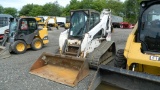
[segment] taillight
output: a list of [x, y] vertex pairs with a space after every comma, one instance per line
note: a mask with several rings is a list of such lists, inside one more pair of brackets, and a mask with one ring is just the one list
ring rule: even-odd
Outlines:
[[2, 33], [0, 36], [0, 39], [3, 39], [4, 35]]

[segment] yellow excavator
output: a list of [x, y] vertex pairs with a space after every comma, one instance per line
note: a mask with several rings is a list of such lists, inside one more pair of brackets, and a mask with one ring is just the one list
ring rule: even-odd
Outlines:
[[45, 21], [43, 17], [35, 17], [36, 21], [38, 22], [38, 26], [43, 28], [45, 25]]
[[108, 83], [122, 88], [128, 90], [159, 90], [160, 88], [160, 37], [160, 9], [159, 11], [160, 5], [160, 0], [149, 0], [147, 1], [142, 1], [140, 5], [140, 10], [138, 23], [135, 26], [133, 30], [130, 34], [127, 40], [125, 48], [126, 49], [122, 49], [118, 50], [116, 56], [114, 60], [114, 67], [109, 65], [100, 65], [99, 69], [95, 75], [93, 80], [89, 88], [89, 90], [95, 90], [98, 86], [99, 84], [104, 83]]
[[64, 27], [65, 29], [69, 29], [70, 25], [70, 16], [67, 16], [66, 18], [66, 22]]
[[[59, 26], [58, 26], [56, 17], [54, 17], [48, 16], [48, 17], [45, 21], [43, 17], [35, 17], [36, 21], [38, 22], [38, 26], [41, 28], [48, 28], [46, 29], [51, 30], [51, 26], [53, 26], [57, 28], [58, 30], [59, 28]], [[53, 19], [55, 23], [49, 23], [50, 18], [51, 19]]]
[[[5, 32], [5, 36], [3, 40], [2, 45], [2, 46], [7, 48], [3, 48], [3, 51], [8, 50], [10, 51], [8, 52], [13, 52], [19, 54], [24, 53], [28, 48], [32, 48], [34, 50], [38, 50], [42, 48], [43, 46], [49, 42], [48, 37], [48, 33], [47, 28], [38, 28], [38, 26], [37, 22], [35, 18], [28, 17], [25, 17], [21, 18], [18, 19], [16, 18], [12, 18], [10, 19], [10, 23], [9, 30], [6, 30]], [[1, 54], [3, 54], [2, 52]]]
[[[57, 22], [57, 18], [55, 17], [50, 16], [48, 19], [48, 21], [47, 25], [50, 31], [51, 27], [56, 27], [58, 31], [59, 27]], [[53, 20], [53, 21], [52, 22], [52, 20]]]
[[100, 64], [105, 64], [104, 65], [112, 60], [115, 54], [115, 45], [114, 41], [111, 41], [111, 10], [107, 9], [105, 9], [100, 13], [94, 10], [90, 9], [81, 9], [79, 10], [73, 10], [69, 13], [71, 13], [71, 18], [70, 22], [71, 24], [70, 28], [62, 32], [61, 33], [59, 37], [59, 53], [55, 54], [43, 53], [33, 65], [30, 70], [30, 73], [33, 74], [37, 75], [41, 77], [45, 78], [64, 84], [71, 86], [75, 86], [80, 81], [86, 77], [89, 73], [89, 67], [92, 69], [96, 69], [98, 68]]

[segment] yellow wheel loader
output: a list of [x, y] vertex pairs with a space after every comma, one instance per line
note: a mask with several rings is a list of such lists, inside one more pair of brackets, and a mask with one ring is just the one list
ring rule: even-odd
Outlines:
[[36, 18], [23, 18], [15, 19], [17, 18], [12, 18], [11, 17], [10, 22], [9, 30], [6, 30], [4, 39], [2, 45], [2, 46], [7, 47], [5, 48], [9, 50], [9, 52], [13, 52], [19, 54], [24, 53], [28, 48], [32, 48], [34, 50], [38, 50], [42, 48], [43, 46], [44, 45], [48, 43], [49, 42], [48, 37], [48, 32], [46, 28], [40, 29], [42, 28], [38, 28], [38, 25], [35, 19]]
[[64, 84], [71, 86], [75, 86], [80, 81], [88, 75], [89, 71], [89, 67], [92, 69], [97, 69], [100, 64], [104, 64], [104, 65], [112, 60], [114, 55], [115, 55], [115, 44], [111, 39], [111, 10], [105, 9], [100, 13], [94, 10], [88, 9], [83, 9], [81, 10], [73, 10], [72, 9], [70, 17], [71, 16], [70, 22], [71, 24], [70, 28], [61, 33], [59, 37], [59, 54], [53, 55], [54, 54], [43, 53], [33, 65], [30, 70], [30, 73], [33, 74], [37, 75], [41, 77], [45, 78]]
[[100, 83], [107, 83], [129, 90], [159, 90], [160, 88], [160, 37], [160, 9], [159, 11], [160, 5], [160, 0], [152, 0], [148, 1], [142, 1], [140, 5], [140, 13], [138, 22], [135, 26], [133, 30], [130, 34], [126, 43], [126, 45], [125, 49], [122, 49], [118, 50], [116, 56], [114, 60], [114, 66], [116, 67], [112, 67], [108, 65], [101, 65], [97, 73], [94, 78], [94, 79], [89, 88], [89, 90], [95, 90]]

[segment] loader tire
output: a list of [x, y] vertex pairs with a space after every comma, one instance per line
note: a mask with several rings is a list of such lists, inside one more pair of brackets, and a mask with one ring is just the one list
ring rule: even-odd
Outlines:
[[114, 32], [113, 27], [112, 25], [111, 27], [111, 33], [113, 33]]
[[27, 46], [25, 42], [21, 40], [18, 40], [14, 42], [12, 46], [12, 51], [17, 54], [20, 54], [25, 53], [25, 52], [27, 48]]
[[121, 50], [118, 50], [114, 60], [114, 66], [116, 67], [125, 69], [126, 67], [127, 61], [125, 57], [124, 56], [124, 49], [119, 49]]
[[42, 40], [38, 38], [36, 38], [32, 41], [31, 46], [31, 48], [34, 50], [40, 50], [43, 46]]

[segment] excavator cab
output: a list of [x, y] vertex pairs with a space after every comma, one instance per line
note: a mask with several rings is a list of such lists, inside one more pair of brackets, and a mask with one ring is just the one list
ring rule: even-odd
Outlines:
[[160, 4], [160, 0], [149, 0], [147, 1], [142, 1], [140, 5], [140, 9], [139, 18], [138, 22], [129, 36], [126, 43], [125, 49], [122, 49], [118, 50], [116, 56], [114, 60], [114, 67], [112, 66], [106, 65], [102, 65], [100, 66], [98, 71], [89, 88], [89, 90], [93, 90], [96, 89], [99, 84], [103, 82], [103, 83], [107, 83], [120, 87], [124, 89], [133, 90], [148, 90], [146, 89], [153, 90], [158, 90], [160, 87], [160, 76], [159, 78], [160, 72], [159, 73], [160, 67], [160, 39], [160, 10], [159, 12]]

